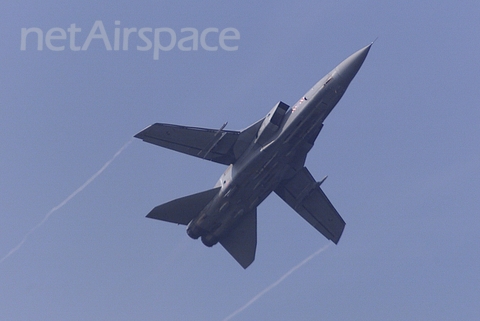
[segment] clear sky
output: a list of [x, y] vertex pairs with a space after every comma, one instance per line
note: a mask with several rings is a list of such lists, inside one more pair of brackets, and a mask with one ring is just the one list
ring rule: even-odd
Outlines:
[[[480, 142], [480, 62], [480, 4], [476, 1], [275, 1], [232, 4], [222, 1], [7, 1], [0, 12], [0, 258], [0, 320], [224, 320], [287, 274], [286, 278], [230, 320], [477, 320], [480, 316]], [[326, 122], [306, 162], [316, 179], [329, 175], [322, 187], [347, 224], [338, 246], [330, 243], [274, 194], [258, 207], [258, 241], [256, 261], [244, 271], [220, 245], [208, 248], [186, 236], [185, 227], [144, 218], [154, 206], [175, 198], [211, 188], [226, 167], [134, 140], [119, 154], [115, 154], [138, 132], [155, 121], [218, 129], [227, 120], [227, 129], [242, 129], [264, 116], [280, 99], [290, 105], [300, 98], [311, 86], [345, 58], [377, 38], [363, 66]], [[195, 51], [192, 40], [181, 43], [183, 27], [210, 31]], [[87, 38], [96, 21], [101, 21], [113, 50], [101, 38]], [[159, 33], [162, 47], [156, 59], [148, 44], [157, 28], [167, 28]], [[236, 28], [240, 38], [225, 40], [226, 51], [218, 40], [224, 28]], [[29, 33], [22, 50], [22, 28], [33, 28], [43, 35], [43, 50], [38, 50], [37, 33]], [[137, 28], [130, 35], [127, 50], [123, 50], [124, 28]], [[292, 273], [287, 272], [321, 249], [325, 249]], [[173, 33], [176, 38], [172, 48], [167, 50]], [[115, 27], [120, 32], [115, 50]]]

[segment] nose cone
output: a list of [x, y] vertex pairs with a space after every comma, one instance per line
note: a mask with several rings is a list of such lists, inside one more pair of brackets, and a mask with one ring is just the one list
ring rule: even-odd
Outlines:
[[372, 43], [359, 50], [350, 56], [338, 65], [335, 69], [336, 71], [341, 77], [344, 80], [348, 83], [353, 79], [362, 65], [373, 43]]

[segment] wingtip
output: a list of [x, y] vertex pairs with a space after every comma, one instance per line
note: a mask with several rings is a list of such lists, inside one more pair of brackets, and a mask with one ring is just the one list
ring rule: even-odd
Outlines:
[[153, 125], [150, 125], [146, 127], [132, 137], [137, 138], [144, 140], [143, 139], [145, 138], [145, 134], [151, 127], [155, 125], [156, 124], [151, 124]]

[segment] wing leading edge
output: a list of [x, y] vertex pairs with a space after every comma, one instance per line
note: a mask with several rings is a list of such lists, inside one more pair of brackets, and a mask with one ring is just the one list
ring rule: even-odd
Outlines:
[[279, 196], [310, 224], [327, 238], [337, 244], [343, 232], [345, 225], [344, 221], [329, 200], [320, 187], [320, 182], [318, 184], [305, 166], [290, 179], [282, 183], [275, 189], [275, 193]]

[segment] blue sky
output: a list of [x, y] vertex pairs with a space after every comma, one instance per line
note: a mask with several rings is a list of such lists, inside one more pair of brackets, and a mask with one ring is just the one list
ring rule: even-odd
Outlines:
[[[329, 177], [322, 187], [347, 224], [339, 245], [328, 247], [231, 320], [475, 320], [480, 316], [480, 236], [480, 190], [479, 97], [480, 5], [474, 1], [455, 2], [287, 1], [233, 4], [224, 2], [88, 1], [8, 1], [0, 14], [0, 85], [0, 218], [0, 320], [223, 320], [329, 242], [273, 194], [258, 209], [258, 241], [256, 261], [244, 271], [220, 245], [210, 249], [186, 236], [184, 227], [144, 218], [151, 208], [172, 199], [211, 188], [225, 167], [134, 140], [89, 185], [83, 185], [138, 132], [155, 121], [216, 128], [228, 121], [227, 129], [242, 129], [264, 116], [280, 99], [290, 105], [347, 56], [376, 39], [364, 65], [327, 121], [306, 162], [315, 178]], [[95, 21], [101, 21], [112, 40], [117, 20], [120, 28], [171, 28], [180, 39], [181, 28], [236, 28], [240, 34], [237, 51], [181, 51], [176, 47], [153, 60], [153, 51], [139, 51], [132, 43], [128, 50], [108, 51], [98, 38], [84, 51], [71, 51], [67, 40], [55, 40], [67, 46], [63, 51], [37, 50], [34, 38], [28, 38], [26, 50], [21, 50], [21, 29], [36, 27], [46, 34], [51, 28], [79, 27], [78, 43], [83, 43]], [[205, 39], [213, 46], [218, 40], [213, 32]], [[8, 256], [27, 237], [22, 246]]]

